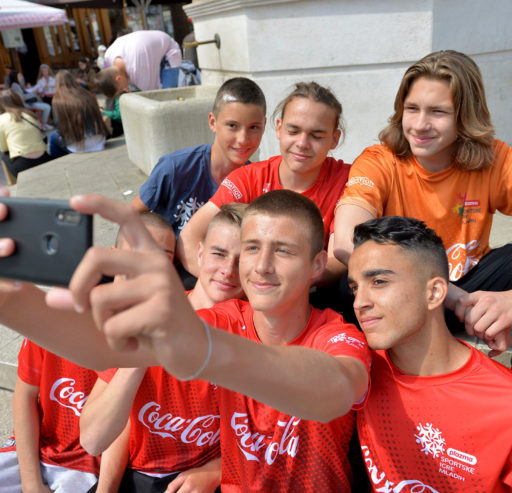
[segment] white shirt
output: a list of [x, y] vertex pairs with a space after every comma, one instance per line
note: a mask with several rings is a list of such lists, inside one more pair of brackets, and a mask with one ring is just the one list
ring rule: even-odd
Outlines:
[[177, 67], [181, 65], [182, 57], [180, 48], [177, 42], [167, 34], [161, 31], [136, 31], [120, 37], [105, 51], [105, 68], [113, 66], [115, 58], [119, 57], [124, 60], [130, 83], [143, 90], [161, 89], [160, 78], [160, 63], [165, 56], [171, 67]]

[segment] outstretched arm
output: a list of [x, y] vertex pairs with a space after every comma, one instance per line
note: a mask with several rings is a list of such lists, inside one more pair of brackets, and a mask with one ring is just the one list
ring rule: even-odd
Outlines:
[[[104, 217], [118, 222], [123, 230], [123, 235], [132, 246], [146, 244], [149, 253], [92, 248], [77, 269], [71, 282], [68, 303], [73, 303], [82, 310], [90, 310], [98, 328], [104, 332], [110, 345], [119, 350], [136, 349], [143, 346], [153, 353], [161, 366], [179, 379], [200, 378], [250, 396], [286, 413], [307, 419], [327, 421], [344, 414], [363, 396], [369, 382], [365, 365], [355, 358], [343, 357], [337, 358], [316, 350], [294, 346], [267, 346], [204, 325], [188, 302], [176, 272], [164, 254], [151, 247], [153, 241], [143, 226], [136, 211], [128, 205], [99, 196], [73, 197], [70, 205], [84, 213], [98, 212]], [[124, 282], [96, 286], [102, 274], [127, 276]]]
[[16, 383], [12, 402], [14, 427], [17, 454], [22, 487], [23, 491], [46, 493], [51, 491], [49, 487], [43, 483], [40, 467], [39, 450], [40, 426], [41, 418], [38, 405], [39, 387], [27, 384], [18, 377]]
[[204, 240], [210, 221], [220, 210], [216, 205], [211, 202], [207, 202], [194, 214], [185, 226], [178, 237], [176, 247], [176, 255], [187, 271], [197, 277], [199, 273], [198, 260], [197, 262], [198, 243]]
[[145, 373], [146, 368], [126, 368], [118, 370], [109, 383], [98, 377], [80, 417], [80, 441], [83, 448], [91, 455], [99, 455], [109, 447], [116, 438], [120, 435], [129, 419], [134, 399]]

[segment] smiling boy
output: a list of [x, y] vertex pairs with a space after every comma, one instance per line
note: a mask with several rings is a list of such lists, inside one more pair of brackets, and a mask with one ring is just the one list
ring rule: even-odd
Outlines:
[[[0, 319], [6, 324], [80, 363], [102, 367], [162, 365], [170, 373], [182, 380], [201, 379], [218, 385], [221, 423], [222, 491], [350, 491], [350, 465], [348, 461], [348, 445], [354, 426], [354, 410], [363, 402], [368, 388], [369, 352], [362, 334], [334, 311], [313, 309], [308, 301], [311, 281], [320, 274], [326, 263], [322, 217], [316, 205], [304, 196], [288, 190], [277, 190], [263, 195], [248, 205], [242, 225], [240, 279], [249, 301], [233, 300], [199, 312], [200, 319], [187, 300], [171, 262], [156, 246], [143, 227], [137, 214], [129, 205], [99, 196], [74, 197], [70, 203], [83, 212], [97, 212], [119, 223], [133, 251], [112, 250], [96, 247], [90, 250], [75, 273], [70, 291], [55, 290], [47, 299], [53, 306], [74, 307], [81, 313], [59, 312], [44, 307], [41, 302], [42, 293], [32, 286], [22, 286], [15, 292], [3, 291]], [[126, 281], [94, 287], [102, 270], [128, 277]], [[20, 302], [26, 311], [37, 312], [37, 328], [30, 318], [23, 318]], [[112, 348], [125, 350], [118, 353], [105, 345], [105, 336]]]
[[[495, 210], [512, 215], [512, 149], [504, 143], [493, 139], [494, 133], [487, 107], [481, 74], [476, 64], [466, 55], [453, 51], [442, 51], [430, 54], [410, 67], [405, 73], [395, 100], [395, 111], [388, 126], [380, 133], [381, 144], [370, 147], [353, 163], [346, 189], [339, 202], [335, 219], [334, 254], [346, 265], [353, 249], [352, 233], [356, 225], [374, 217], [395, 215], [415, 217], [422, 220], [439, 234], [443, 240], [449, 264], [451, 282], [445, 305], [454, 312], [470, 334], [476, 334], [496, 350], [503, 351], [511, 344], [510, 329], [512, 325], [512, 248], [510, 244], [495, 250], [489, 248], [489, 235]], [[448, 323], [452, 330], [464, 330], [455, 318]]]
[[168, 220], [174, 228], [177, 237], [192, 215], [197, 210], [214, 195], [219, 185], [229, 173], [247, 163], [252, 154], [257, 150], [264, 132], [266, 120], [266, 104], [264, 94], [256, 83], [246, 78], [239, 77], [227, 80], [217, 92], [212, 111], [208, 114], [209, 127], [216, 136], [213, 143], [183, 149], [161, 157], [146, 182], [142, 185], [138, 196], [132, 201], [132, 205], [139, 211], [153, 210]]

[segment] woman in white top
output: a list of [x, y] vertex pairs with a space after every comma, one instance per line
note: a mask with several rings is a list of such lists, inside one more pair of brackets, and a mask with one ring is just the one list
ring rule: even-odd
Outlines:
[[31, 111], [25, 108], [21, 96], [12, 90], [5, 90], [0, 92], [0, 145], [0, 150], [2, 154], [2, 159], [11, 173], [15, 176], [22, 171], [43, 163], [51, 159], [46, 152], [46, 146], [43, 142], [38, 122]]
[[26, 88], [27, 93], [35, 93], [39, 95], [45, 103], [51, 104], [52, 97], [55, 91], [55, 79], [54, 74], [50, 67], [46, 64], [41, 64], [40, 66], [36, 84], [30, 88]]

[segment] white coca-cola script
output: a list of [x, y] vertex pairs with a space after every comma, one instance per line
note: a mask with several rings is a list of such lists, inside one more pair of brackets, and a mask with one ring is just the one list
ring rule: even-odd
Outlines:
[[449, 273], [450, 281], [456, 281], [463, 277], [468, 271], [478, 263], [478, 259], [470, 255], [470, 252], [478, 247], [480, 241], [473, 240], [466, 244], [459, 243], [454, 244], [446, 250], [449, 266]]
[[75, 379], [63, 377], [55, 381], [50, 390], [50, 399], [58, 403], [58, 404], [71, 410], [79, 417], [88, 397], [84, 392], [75, 390], [76, 383]]
[[299, 436], [296, 435], [297, 427], [301, 420], [295, 417], [291, 417], [286, 421], [278, 420], [277, 425], [283, 430], [282, 435], [279, 441], [275, 441], [272, 436], [267, 436], [257, 432], [254, 432], [249, 428], [247, 414], [234, 412], [231, 419], [231, 426], [235, 433], [237, 444], [239, 448], [245, 456], [247, 460], [259, 462], [263, 458], [268, 465], [272, 465], [279, 456], [286, 454], [292, 457], [296, 456], [298, 450], [299, 440]]
[[194, 444], [199, 447], [205, 446], [212, 446], [220, 441], [220, 415], [214, 415], [210, 414], [193, 418], [186, 418], [172, 415], [171, 413], [161, 413], [161, 405], [156, 402], [151, 401], [142, 406], [138, 414], [138, 419], [151, 433], [156, 434], [164, 438], [170, 438], [181, 441], [188, 444]]

